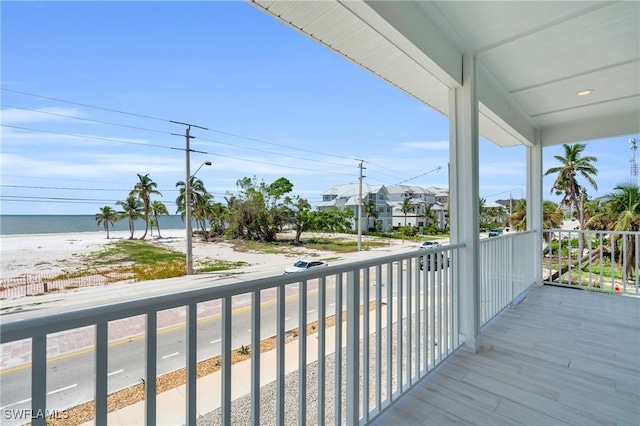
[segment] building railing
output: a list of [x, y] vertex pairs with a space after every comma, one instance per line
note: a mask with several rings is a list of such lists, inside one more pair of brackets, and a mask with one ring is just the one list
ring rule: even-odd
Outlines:
[[[261, 340], [276, 335], [276, 369], [275, 417], [277, 423], [352, 424], [367, 423], [384, 410], [459, 347], [458, 320], [458, 289], [455, 283], [455, 264], [461, 244], [383, 257], [299, 273], [228, 284], [1, 324], [0, 344], [27, 339], [31, 340], [31, 412], [49, 412], [69, 407], [47, 407], [47, 340], [53, 333], [68, 332], [87, 326], [93, 327], [95, 375], [93, 379], [96, 424], [107, 424], [109, 323], [122, 319], [143, 316], [145, 333], [144, 376], [144, 424], [152, 425], [157, 422], [156, 383], [158, 368], [158, 314], [165, 310], [182, 307], [185, 311], [186, 391], [186, 424], [196, 424], [196, 374], [198, 342], [198, 304], [214, 301], [219, 304], [221, 349], [210, 357], [221, 355], [220, 420], [222, 424], [232, 424], [232, 350], [246, 344], [259, 349]], [[260, 350], [251, 350], [251, 424], [259, 424], [262, 410], [260, 372], [264, 365]], [[285, 393], [291, 382], [285, 372], [285, 366], [297, 365], [297, 419], [285, 418]], [[234, 309], [251, 309], [251, 329], [243, 341], [233, 319]], [[313, 323], [317, 329], [317, 363], [307, 363], [308, 344], [304, 331]], [[285, 351], [285, 332], [295, 327], [299, 330], [297, 355], [290, 360]], [[335, 314], [334, 341], [329, 342], [325, 317]], [[45, 425], [45, 418], [33, 418], [32, 425]], [[275, 308], [275, 318], [262, 314], [268, 311], [267, 306]], [[318, 395], [315, 401], [306, 399], [309, 389]], [[334, 346], [334, 356], [329, 356], [328, 346]], [[312, 367], [318, 374], [308, 374]], [[309, 377], [318, 377], [312, 384]]]
[[621, 231], [569, 230], [563, 230], [554, 229], [544, 231], [543, 236], [544, 241], [543, 258], [543, 283], [570, 287], [576, 287], [589, 290], [629, 295], [640, 295], [640, 274], [638, 273], [640, 264], [640, 232]]
[[480, 308], [481, 326], [489, 322], [492, 318], [517, 299], [534, 283], [535, 271], [534, 257], [540, 254], [535, 244], [535, 231], [511, 233], [495, 237], [480, 240], [479, 248], [480, 256], [480, 282], [481, 304]]

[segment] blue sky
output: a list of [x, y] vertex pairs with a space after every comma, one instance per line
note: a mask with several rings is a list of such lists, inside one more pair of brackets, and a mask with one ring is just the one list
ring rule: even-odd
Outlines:
[[[192, 172], [205, 161], [213, 161], [212, 167], [204, 167], [197, 173], [218, 201], [224, 202], [224, 193], [236, 190], [235, 182], [246, 175], [270, 182], [284, 175], [294, 184], [294, 192], [317, 204], [322, 191], [339, 184], [358, 181], [358, 159], [366, 160], [366, 183], [390, 185], [401, 182], [424, 186], [447, 187], [448, 119], [324, 47], [243, 2], [1, 2], [2, 86], [1, 210], [3, 214], [95, 214], [99, 207], [124, 199], [137, 180], [136, 173], [148, 174], [157, 184], [171, 213], [175, 212], [176, 181], [185, 179], [184, 138], [170, 134], [184, 134], [184, 126], [173, 124], [168, 120], [192, 123], [210, 130], [192, 129], [191, 148], [208, 154], [192, 153]], [[480, 195], [491, 201], [497, 198], [519, 197], [525, 186], [525, 151], [523, 147], [501, 148], [481, 139]], [[597, 157], [599, 191], [589, 190], [591, 196], [603, 195], [617, 183], [629, 180], [629, 136], [589, 143], [585, 154]], [[556, 165], [552, 157], [562, 152], [562, 146], [544, 149], [544, 168]], [[544, 189], [548, 195], [552, 179], [545, 178]], [[442, 171], [426, 173], [442, 166]]]

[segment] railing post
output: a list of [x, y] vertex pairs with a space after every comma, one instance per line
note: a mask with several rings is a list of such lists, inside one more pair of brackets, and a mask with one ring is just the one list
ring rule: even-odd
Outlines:
[[351, 271], [347, 273], [347, 330], [346, 353], [347, 358], [346, 371], [346, 425], [357, 425], [359, 422], [359, 377], [360, 373], [359, 362], [359, 351], [360, 337], [359, 333], [360, 301], [359, 293], [360, 281], [359, 271]]

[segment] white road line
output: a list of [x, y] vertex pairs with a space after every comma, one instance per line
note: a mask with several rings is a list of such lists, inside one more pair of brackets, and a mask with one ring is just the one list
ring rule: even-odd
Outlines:
[[290, 318], [288, 317], [286, 317], [285, 320], [286, 321], [290, 320]]
[[218, 339], [210, 342], [212, 343], [210, 344], [214, 344], [220, 342], [221, 342], [222, 339]]
[[335, 306], [335, 303], [332, 303], [328, 306]]
[[162, 355], [162, 359], [167, 359], [167, 358], [175, 356], [179, 354], [179, 352], [176, 352], [174, 353], [163, 356]]
[[251, 329], [248, 329], [248, 332], [251, 333]]
[[315, 309], [307, 311], [308, 314], [315, 312]]
[[75, 384], [65, 387], [49, 392], [48, 391], [48, 395], [51, 395], [60, 392], [77, 387], [77, 384]]
[[109, 372], [107, 376], [111, 376], [117, 374], [118, 374], [124, 371], [125, 370], [121, 369], [110, 373]]
[[2, 410], [6, 408], [11, 406], [20, 404], [31, 401], [31, 398], [30, 398], [19, 401], [6, 405], [2, 407], [0, 407], [0, 410]]

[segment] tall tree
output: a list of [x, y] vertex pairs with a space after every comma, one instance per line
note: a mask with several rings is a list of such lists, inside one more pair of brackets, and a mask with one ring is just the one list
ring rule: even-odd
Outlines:
[[300, 238], [303, 232], [311, 228], [314, 217], [311, 210], [311, 205], [307, 200], [295, 195], [295, 198], [286, 197], [284, 202], [288, 209], [289, 221], [294, 225], [296, 232], [294, 239], [291, 243], [293, 245], [300, 246]]
[[107, 235], [107, 239], [109, 239], [109, 225], [113, 226], [115, 222], [120, 219], [117, 212], [113, 208], [108, 206], [101, 207], [99, 213], [95, 215], [95, 219], [99, 227], [102, 224]]
[[563, 195], [561, 204], [574, 208], [578, 215], [580, 225], [580, 229], [584, 229], [584, 215], [581, 211], [581, 204], [579, 200], [582, 187], [577, 180], [580, 176], [590, 185], [597, 190], [597, 184], [594, 177], [599, 172], [593, 164], [599, 160], [595, 157], [591, 156], [582, 156], [583, 152], [587, 146], [583, 144], [576, 144], [572, 145], [564, 144], [564, 156], [558, 155], [553, 157], [562, 164], [559, 166], [549, 168], [544, 175], [557, 174], [556, 178], [551, 188], [551, 192], [557, 195]]
[[404, 214], [405, 222], [404, 226], [406, 227], [407, 225], [407, 216], [409, 212], [413, 212], [414, 210], [414, 206], [411, 201], [411, 197], [405, 197], [402, 202], [400, 206], [400, 211]]
[[158, 238], [162, 238], [160, 229], [159, 220], [159, 215], [169, 215], [168, 211], [166, 207], [162, 202], [156, 200], [151, 203], [150, 210], [153, 215], [155, 219], [155, 223], [158, 233]]
[[143, 175], [137, 174], [139, 181], [134, 186], [129, 195], [132, 196], [137, 196], [143, 202], [145, 225], [145, 231], [141, 239], [145, 239], [148, 231], [149, 223], [149, 217], [151, 202], [151, 194], [163, 195], [156, 189], [157, 185], [149, 176], [149, 174]]
[[127, 218], [129, 222], [130, 235], [129, 239], [133, 239], [134, 236], [135, 222], [137, 219], [144, 218], [144, 207], [142, 202], [134, 196], [130, 195], [125, 201], [119, 201], [115, 204], [122, 206], [122, 211], [118, 212], [120, 218], [122, 219]]
[[370, 199], [363, 205], [364, 211], [367, 221], [367, 229], [369, 229], [370, 228], [369, 223], [371, 218], [377, 219], [379, 215], [379, 212], [375, 201]]
[[[552, 229], [559, 228], [562, 223], [562, 214], [557, 204], [549, 200], [543, 200], [543, 211], [542, 215], [543, 229]], [[521, 199], [519, 200], [515, 200], [515, 204], [513, 206], [511, 217], [512, 225], [516, 230], [521, 231], [527, 229], [526, 204], [526, 199]]]
[[[594, 215], [587, 224], [589, 226], [597, 223], [604, 224], [607, 229], [615, 231], [631, 231], [636, 232], [640, 231], [640, 187], [634, 184], [628, 183], [622, 183], [617, 185], [611, 193], [607, 194], [600, 199], [602, 208], [600, 212]], [[627, 273], [631, 274], [635, 265], [635, 238], [627, 236], [620, 238], [621, 241], [626, 241], [626, 257], [625, 261]], [[615, 251], [616, 243], [612, 242]]]

